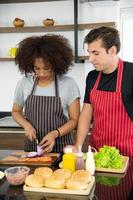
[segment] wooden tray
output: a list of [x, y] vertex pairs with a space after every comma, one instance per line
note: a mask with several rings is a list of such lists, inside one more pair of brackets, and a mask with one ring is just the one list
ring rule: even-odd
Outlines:
[[123, 162], [123, 168], [119, 169], [105, 168], [100, 167], [96, 167], [95, 171], [104, 172], [117, 173], [125, 173], [128, 167], [129, 161], [129, 157], [127, 156], [122, 156]]
[[11, 154], [7, 156], [0, 160], [0, 165], [5, 165], [9, 166], [7, 165], [12, 166], [12, 165], [14, 166], [19, 165], [34, 166], [51, 166], [51, 164], [55, 161], [59, 154], [57, 153], [49, 153], [44, 155], [49, 156], [53, 157], [52, 158], [52, 161], [50, 162], [22, 162], [18, 160], [22, 157], [21, 156], [28, 154], [26, 152], [22, 151], [14, 151], [10, 153]]
[[[66, 194], [61, 194], [49, 193], [45, 193], [45, 194], [42, 192], [35, 192], [23, 191], [24, 195], [27, 200], [33, 200], [33, 196], [35, 200], [89, 200], [89, 199], [88, 195], [82, 195]], [[93, 195], [93, 188], [92, 190], [90, 194], [90, 196], [92, 192]]]
[[78, 190], [62, 189], [51, 189], [43, 187], [39, 187], [35, 188], [33, 187], [29, 187], [25, 185], [23, 186], [23, 190], [26, 191], [39, 192], [58, 194], [67, 194], [82, 195], [89, 195], [89, 194], [91, 191], [94, 185], [95, 181], [95, 177], [93, 176], [92, 175], [92, 179], [91, 181], [88, 185], [88, 188], [84, 190]]
[[[118, 173], [125, 173], [128, 167], [129, 161], [129, 157], [127, 156], [122, 156], [123, 162], [123, 168], [121, 169], [116, 169], [108, 168], [96, 167], [95, 171], [98, 172], [96, 171], [101, 172]], [[59, 165], [60, 168], [62, 168], [62, 161]]]

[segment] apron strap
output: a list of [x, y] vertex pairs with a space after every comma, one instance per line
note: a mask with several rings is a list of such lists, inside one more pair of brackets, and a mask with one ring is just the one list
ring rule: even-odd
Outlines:
[[121, 92], [122, 79], [123, 71], [123, 62], [120, 58], [119, 60], [118, 65], [117, 79], [116, 88], [116, 92]]
[[30, 95], [33, 95], [34, 92], [37, 84], [38, 82], [38, 77], [36, 77], [31, 91]]
[[[117, 77], [116, 88], [116, 92], [121, 92], [122, 77], [123, 73], [123, 61], [120, 59], [119, 58], [118, 67]], [[97, 79], [94, 85], [93, 89], [97, 89], [98, 86], [101, 78], [101, 73], [102, 73], [101, 71], [98, 75]]]
[[95, 89], [96, 90], [99, 84], [101, 77], [101, 72], [99, 72], [98, 76], [95, 82], [93, 89]]
[[58, 80], [56, 75], [55, 78], [55, 96], [58, 97], [59, 97], [59, 93]]
[[[55, 96], [58, 97], [59, 97], [59, 93], [58, 84], [57, 76], [55, 76]], [[30, 96], [31, 94], [32, 96], [34, 92], [37, 84], [38, 82], [38, 77], [36, 77], [32, 88]]]

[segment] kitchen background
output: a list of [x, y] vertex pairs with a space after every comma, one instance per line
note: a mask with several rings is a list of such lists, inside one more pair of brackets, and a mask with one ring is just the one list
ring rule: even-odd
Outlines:
[[[81, 1], [85, 3], [79, 3], [79, 7], [78, 12], [79, 12], [78, 23], [86, 23], [109, 22], [116, 22], [116, 25], [120, 32], [122, 43], [122, 49], [120, 53], [121, 57], [126, 60], [133, 61], [132, 50], [131, 51], [133, 40], [133, 1], [131, 0], [122, 0], [116, 1], [110, 0], [87, 2], [83, 0]], [[73, 0], [64, 1], [39, 2], [29, 3], [20, 3], [0, 4], [0, 27], [11, 27], [13, 20], [17, 17], [23, 19], [25, 22], [25, 26], [43, 26], [42, 21], [47, 18], [51, 18], [55, 20], [55, 25], [73, 24], [74, 16], [74, 11]], [[14, 63], [14, 61], [0, 61], [0, 112], [10, 112], [12, 106], [14, 91], [17, 82], [21, 76], [18, 71], [17, 67]], [[39, 35], [43, 34], [42, 32], [40, 33], [0, 33], [0, 58], [9, 56], [9, 49], [16, 46], [23, 38], [33, 35]], [[80, 63], [74, 64], [73, 68], [68, 74], [73, 77], [76, 81], [79, 87], [81, 94], [81, 106], [83, 101], [85, 84], [85, 79], [88, 72], [93, 68], [86, 59], [84, 63]], [[88, 55], [83, 48], [83, 41], [84, 37], [90, 30], [84, 30], [79, 32], [78, 44], [79, 42], [78, 49], [79, 55]], [[74, 46], [74, 32], [72, 31], [66, 32], [52, 32], [52, 34], [61, 34], [67, 37], [70, 41], [73, 48]]]

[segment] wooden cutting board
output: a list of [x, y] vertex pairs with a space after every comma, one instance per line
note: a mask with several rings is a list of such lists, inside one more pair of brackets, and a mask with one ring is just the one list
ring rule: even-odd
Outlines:
[[12, 152], [8, 155], [2, 159], [0, 161], [0, 165], [11, 165], [9, 166], [13, 165], [13, 166], [17, 165], [21, 165], [34, 166], [51, 166], [51, 165], [55, 160], [58, 156], [60, 154], [56, 153], [48, 153], [43, 156], [48, 156], [52, 157], [52, 161], [50, 162], [23, 162], [19, 161], [22, 156], [27, 155], [27, 152], [21, 151], [14, 151]]
[[[34, 195], [34, 199], [36, 200], [71, 200], [69, 199], [74, 200], [89, 200], [89, 199], [88, 195], [81, 195], [67, 194], [63, 194], [49, 193], [45, 193], [45, 194], [42, 192], [36, 192], [35, 191], [33, 195], [33, 193], [33, 192], [26, 191], [23, 192], [26, 199], [29, 200], [33, 200], [33, 196]], [[90, 194], [92, 193], [93, 195], [93, 190]], [[45, 199], [44, 198], [45, 195]]]
[[103, 172], [117, 173], [125, 173], [128, 167], [129, 161], [129, 157], [127, 156], [122, 156], [123, 162], [123, 167], [120, 169], [105, 168], [100, 167], [96, 167], [96, 171]]
[[95, 178], [96, 177], [92, 176], [92, 180], [91, 181], [88, 185], [87, 189], [83, 190], [78, 190], [62, 189], [51, 189], [43, 187], [39, 187], [35, 188], [36, 187], [31, 187], [24, 185], [23, 188], [24, 192], [25, 191], [40, 192], [57, 194], [67, 194], [82, 195], [89, 195], [89, 194], [91, 191], [94, 185], [95, 181]]

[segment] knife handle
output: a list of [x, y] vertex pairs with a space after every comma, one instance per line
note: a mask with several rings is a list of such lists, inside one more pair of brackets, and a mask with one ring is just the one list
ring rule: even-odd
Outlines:
[[38, 146], [38, 143], [39, 145], [38, 139], [35, 139]]

